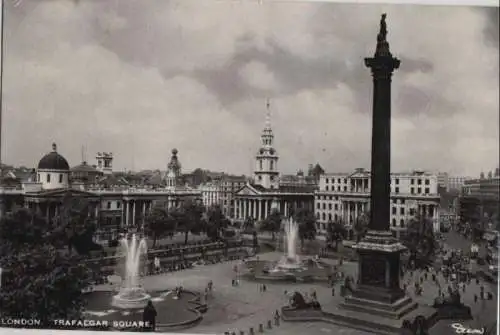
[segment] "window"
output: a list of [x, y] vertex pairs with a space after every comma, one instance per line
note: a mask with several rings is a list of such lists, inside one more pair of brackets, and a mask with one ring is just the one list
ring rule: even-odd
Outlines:
[[326, 191], [329, 191], [329, 187], [327, 185], [325, 188]]
[[410, 189], [410, 193], [412, 194], [416, 193], [413, 191], [415, 191], [413, 187]]
[[395, 193], [399, 193], [399, 187], [395, 187]]
[[270, 161], [270, 170], [272, 171], [274, 168], [274, 161]]
[[329, 183], [329, 179], [327, 177], [325, 181], [326, 183], [327, 185]]
[[399, 180], [397, 177], [395, 180], [395, 184], [398, 185], [399, 185]]
[[418, 194], [422, 193], [422, 189], [419, 187], [417, 191], [417, 193], [420, 193]]
[[401, 204], [405, 204], [405, 199], [401, 199], [400, 202], [401, 200]]
[[323, 207], [322, 205], [324, 211], [326, 208], [326, 203], [323, 203]]
[[400, 222], [400, 227], [404, 227], [404, 219], [401, 219]]
[[117, 207], [118, 209], [121, 208], [121, 202], [119, 201], [117, 201]]
[[414, 179], [411, 179], [410, 184], [413, 185], [414, 185]]
[[334, 207], [334, 208], [337, 212], [338, 208], [338, 204], [335, 204]]
[[338, 215], [336, 214], [334, 216], [336, 222], [338, 219]]
[[400, 214], [403, 215], [405, 214], [405, 209], [406, 208], [402, 207], [400, 209]]
[[339, 185], [337, 188], [337, 191], [341, 192], [339, 191], [341, 191], [341, 187]]
[[59, 174], [59, 183], [62, 183], [63, 181], [63, 174]]
[[47, 173], [46, 178], [46, 182], [49, 183], [50, 183], [50, 175], [51, 174]]
[[397, 208], [396, 207], [392, 207], [392, 214], [395, 215], [396, 215], [397, 211]]
[[319, 203], [317, 203], [317, 209], [320, 209], [321, 208], [321, 204]]
[[107, 203], [107, 209], [111, 209], [111, 203], [109, 200]]
[[333, 220], [332, 219], [332, 214], [330, 213], [329, 212], [328, 217], [329, 221]]
[[318, 219], [320, 219], [320, 214], [318, 211], [316, 214], [316, 219], [320, 220]]
[[258, 180], [261, 181], [262, 181], [262, 176], [258, 176]]
[[341, 182], [341, 179], [339, 178], [338, 177], [337, 181], [340, 185]]
[[430, 180], [428, 179], [425, 180], [425, 185], [430, 185]]
[[414, 208], [410, 208], [410, 210], [409, 211], [411, 216], [413, 216], [415, 213], [415, 209]]
[[392, 219], [392, 226], [395, 227], [396, 225], [396, 219]]
[[422, 183], [422, 179], [418, 179], [417, 182], [418, 185], [421, 185]]
[[332, 210], [332, 205], [330, 202], [328, 206], [329, 210]]
[[322, 213], [322, 219], [323, 221], [326, 220], [326, 214], [324, 213]]
[[429, 188], [425, 188], [425, 194], [429, 194], [430, 193], [430, 189]]
[[344, 192], [347, 192], [347, 186], [344, 186]]

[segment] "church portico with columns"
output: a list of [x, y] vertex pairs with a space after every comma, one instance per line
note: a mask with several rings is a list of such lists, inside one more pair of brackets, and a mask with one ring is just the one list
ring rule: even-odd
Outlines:
[[279, 190], [274, 190], [266, 189], [258, 185], [253, 185], [249, 183], [235, 194], [235, 217], [237, 221], [244, 221], [248, 219], [252, 219], [256, 221], [261, 221], [274, 211], [278, 211], [282, 216], [287, 217], [299, 209], [306, 209], [313, 210], [314, 196], [312, 192], [307, 192], [307, 190], [294, 192], [288, 192]]

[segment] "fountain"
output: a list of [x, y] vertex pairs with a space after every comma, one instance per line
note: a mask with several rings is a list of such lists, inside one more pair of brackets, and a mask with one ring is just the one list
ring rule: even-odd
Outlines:
[[253, 279], [262, 280], [276, 280], [299, 281], [326, 280], [330, 278], [332, 272], [331, 266], [317, 259], [309, 258], [301, 259], [297, 253], [297, 246], [299, 238], [299, 224], [291, 218], [283, 221], [284, 233], [284, 254], [278, 261], [260, 260], [249, 260], [245, 262], [247, 270], [249, 270], [247, 274]]
[[301, 263], [300, 259], [297, 254], [297, 244], [299, 236], [299, 225], [295, 221], [290, 218], [284, 222], [284, 241], [285, 253], [281, 259], [269, 272], [290, 271], [288, 272], [304, 270], [305, 266]]
[[147, 251], [147, 244], [144, 238], [139, 239], [136, 234], [132, 234], [131, 239], [124, 238], [120, 241], [125, 257], [125, 267], [123, 283], [118, 294], [112, 297], [112, 306], [123, 309], [139, 309], [145, 307], [148, 301], [151, 297], [139, 284], [139, 272], [141, 261], [141, 256], [145, 255]]

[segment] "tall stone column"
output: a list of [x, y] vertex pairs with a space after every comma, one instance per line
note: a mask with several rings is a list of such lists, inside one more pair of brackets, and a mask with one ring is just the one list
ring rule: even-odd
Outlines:
[[[396, 239], [392, 235], [390, 228], [390, 195], [391, 178], [390, 174], [391, 144], [391, 80], [394, 70], [399, 68], [400, 61], [392, 56], [387, 39], [386, 15], [384, 13], [380, 22], [380, 29], [377, 39], [376, 50], [373, 57], [365, 58], [365, 65], [370, 68], [373, 78], [373, 106], [372, 129], [370, 218], [367, 235], [352, 248], [357, 251], [361, 270], [358, 275], [359, 284], [350, 297], [346, 297], [343, 307], [352, 310], [362, 309], [367, 314], [374, 314], [378, 311], [384, 310], [379, 316], [389, 319], [403, 320], [406, 313], [418, 307], [409, 297], [405, 297], [405, 293], [400, 287], [400, 255], [406, 248]], [[369, 303], [371, 300], [377, 304]]]
[[391, 151], [391, 79], [394, 70], [399, 68], [400, 61], [392, 56], [389, 50], [389, 45], [386, 39], [387, 30], [381, 31], [385, 26], [385, 22], [378, 37], [378, 41], [376, 51], [374, 57], [370, 58], [365, 58], [365, 65], [372, 70], [373, 82], [373, 106], [372, 129], [371, 168], [371, 193], [370, 230], [386, 231], [390, 229], [390, 194], [391, 178], [390, 173]]
[[125, 219], [125, 225], [128, 227], [130, 224], [130, 220], [129, 222], [130, 216], [130, 202], [128, 199], [126, 202]]
[[143, 201], [142, 204], [142, 224], [145, 225], [146, 217], [146, 201]]
[[245, 221], [247, 217], [246, 202], [248, 200], [244, 199], [242, 200], [243, 210], [243, 218]]
[[268, 199], [264, 200], [264, 206], [265, 216], [266, 218], [269, 214], [268, 207], [268, 200], [266, 200]]
[[122, 227], [124, 226], [126, 221], [125, 218], [125, 209], [126, 205], [125, 201], [122, 200], [121, 211], [121, 221], [120, 226]]
[[132, 204], [132, 226], [135, 227], [136, 225], [136, 200], [134, 200]]

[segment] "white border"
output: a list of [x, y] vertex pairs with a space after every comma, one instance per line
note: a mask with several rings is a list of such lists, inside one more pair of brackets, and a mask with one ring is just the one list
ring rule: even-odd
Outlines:
[[[390, 0], [383, 1], [377, 0], [363, 0], [361, 1], [353, 0], [283, 0], [259, 0], [257, 1], [264, 2], [329, 2], [333, 3], [337, 2], [341, 3], [376, 4], [384, 3], [397, 4], [435, 5], [464, 6], [475, 6], [500, 7], [500, 1], [496, 0], [413, 0], [406, 1]], [[95, 331], [59, 330], [29, 330], [5, 328], [0, 328], [0, 335], [69, 335], [106, 335], [115, 334], [114, 332], [104, 331]], [[136, 335], [139, 333], [131, 332], [119, 332], [119, 334], [128, 335]], [[188, 334], [185, 333], [177, 335], [202, 335], [204, 334]], [[497, 297], [500, 299], [500, 287], [499, 285]], [[499, 328], [498, 321], [497, 323], [497, 334]], [[10, 1], [8, 0], [0, 0], [1, 5], [3, 1]], [[0, 17], [0, 28], [2, 25]], [[172, 335], [176, 335], [175, 333], [168, 333]], [[241, 0], [244, 1], [253, 1], [251, 0]], [[208, 335], [217, 335], [215, 334], [205, 334]]]
[[416, 5], [437, 5], [458, 6], [499, 7], [500, 5], [500, 1], [496, 0], [409, 0], [405, 1], [397, 0], [387, 0], [383, 1], [379, 0], [257, 0], [263, 3], [266, 2], [318, 2], [343, 3], [366, 4], [387, 4]]

